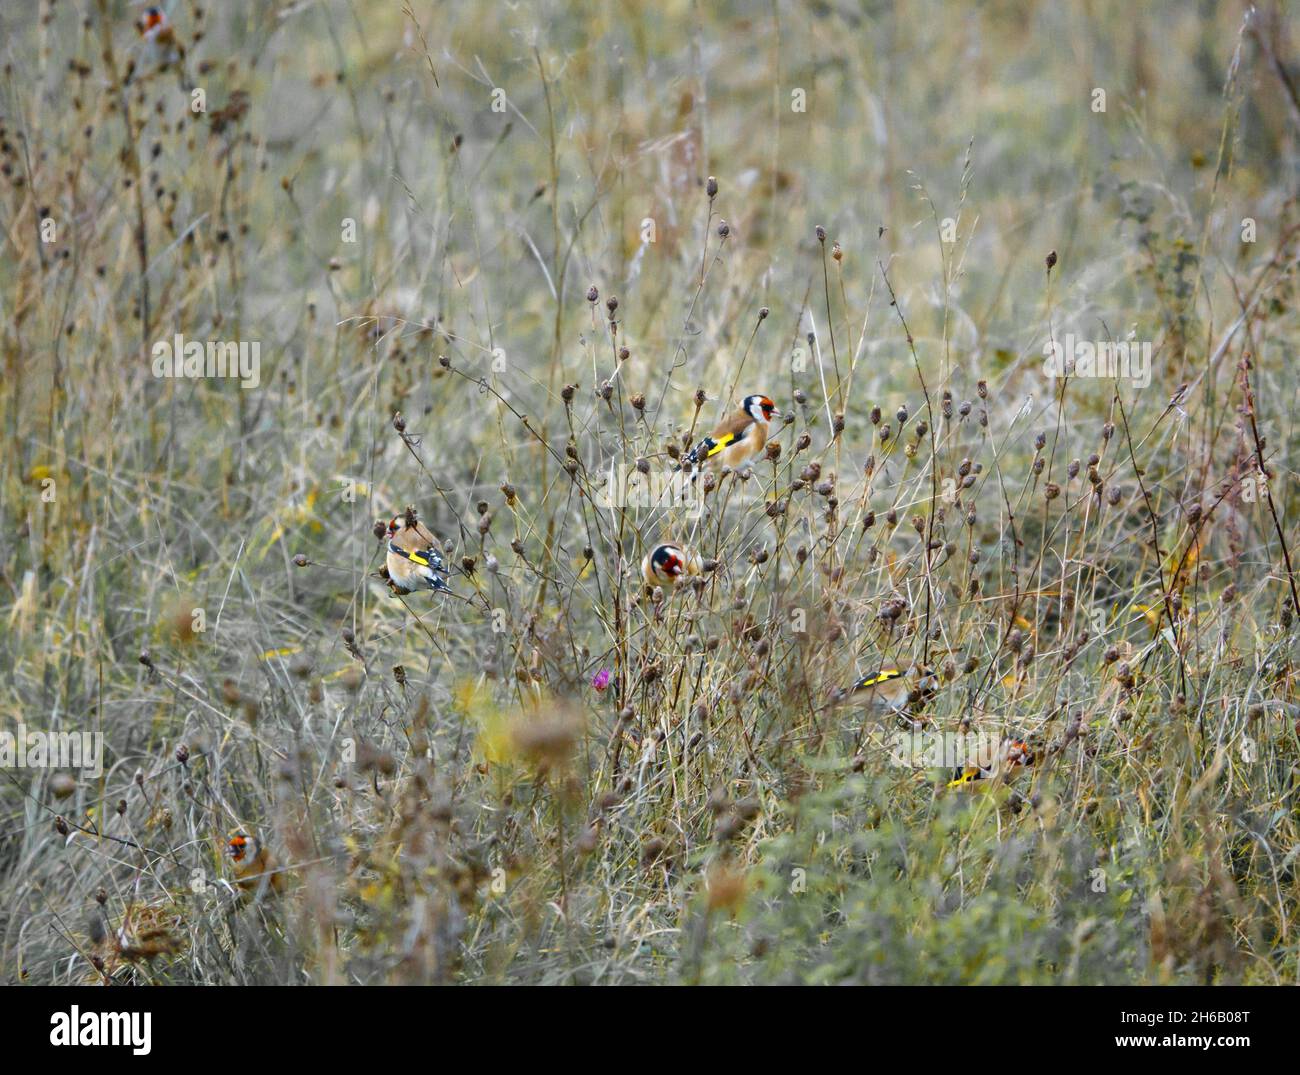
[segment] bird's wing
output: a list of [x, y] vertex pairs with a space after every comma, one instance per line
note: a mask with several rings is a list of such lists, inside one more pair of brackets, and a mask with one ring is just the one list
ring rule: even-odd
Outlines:
[[435, 571], [446, 572], [445, 564], [438, 552], [431, 548], [412, 550], [405, 549], [390, 541], [389, 546], [390, 552], [419, 566], [431, 567]]
[[955, 778], [947, 784], [947, 788], [953, 788], [965, 786], [978, 780], [983, 779], [983, 773], [980, 768], [972, 766], [961, 769], [955, 771]]
[[731, 445], [744, 438], [744, 431], [724, 433], [705, 437], [692, 448], [688, 458], [694, 463], [699, 463], [718, 454]]
[[854, 684], [853, 690], [863, 690], [900, 677], [903, 673], [898, 669], [888, 669], [874, 675], [864, 677]]

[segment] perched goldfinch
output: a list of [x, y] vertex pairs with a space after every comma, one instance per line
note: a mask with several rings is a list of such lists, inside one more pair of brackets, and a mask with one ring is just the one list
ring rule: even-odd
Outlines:
[[269, 891], [279, 894], [283, 893], [286, 883], [284, 873], [276, 864], [267, 850], [255, 837], [240, 829], [232, 833], [226, 847], [226, 852], [232, 863], [237, 885], [241, 890], [262, 892]]
[[670, 590], [683, 575], [696, 576], [702, 573], [702, 561], [697, 553], [689, 552], [674, 544], [662, 544], [657, 546], [646, 555], [642, 562], [642, 574], [647, 585], [652, 587], [657, 586]]
[[156, 68], [160, 70], [173, 67], [183, 92], [190, 93], [193, 88], [186, 73], [186, 50], [168, 17], [160, 7], [150, 6], [144, 10], [134, 24], [141, 38], [141, 58], [146, 68]]
[[912, 702], [927, 699], [937, 692], [938, 680], [931, 668], [917, 668], [911, 674], [896, 668], [891, 668], [860, 678], [850, 689], [843, 700], [849, 705], [865, 705], [882, 712], [901, 712]]
[[956, 768], [947, 786], [951, 789], [982, 790], [1001, 780], [1008, 781], [1019, 775], [1035, 762], [1035, 755], [1025, 740], [1008, 737], [998, 747], [988, 752], [989, 756], [975, 759], [976, 764]]
[[159, 7], [151, 6], [144, 10], [136, 21], [136, 27], [142, 37], [152, 40], [171, 30], [166, 15]]
[[432, 533], [419, 522], [413, 508], [408, 508], [404, 514], [394, 517], [389, 523], [384, 540], [387, 544], [385, 565], [387, 581], [394, 593], [408, 593], [419, 590], [451, 591], [444, 577], [447, 573], [446, 564], [438, 550], [438, 544]]
[[144, 10], [136, 21], [136, 28], [142, 39], [154, 52], [157, 59], [169, 62], [184, 58], [185, 51], [179, 40], [171, 23], [162, 9], [156, 6], [150, 6]]
[[764, 395], [754, 394], [745, 397], [740, 409], [725, 420], [711, 433], [693, 446], [686, 458], [697, 470], [704, 464], [735, 467], [760, 453], [766, 444], [770, 421], [782, 416], [771, 399]]

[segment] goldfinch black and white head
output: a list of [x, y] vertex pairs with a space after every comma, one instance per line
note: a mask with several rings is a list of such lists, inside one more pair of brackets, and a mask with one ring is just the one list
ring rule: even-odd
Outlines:
[[258, 849], [256, 838], [240, 828], [232, 833], [226, 845], [226, 854], [236, 866], [246, 866], [257, 857]]
[[702, 561], [698, 554], [684, 549], [674, 544], [660, 544], [646, 554], [642, 562], [642, 573], [646, 584], [652, 587], [657, 586], [670, 589], [684, 576], [694, 576], [702, 573]]
[[408, 593], [420, 590], [450, 591], [445, 579], [447, 568], [434, 535], [418, 520], [413, 509], [408, 508], [406, 512], [391, 519], [385, 532], [386, 558], [385, 564], [390, 585], [397, 592]]
[[158, 6], [150, 6], [145, 9], [136, 21], [136, 27], [141, 36], [147, 40], [152, 40], [166, 32], [170, 27], [165, 13]]
[[776, 408], [774, 403], [769, 397], [759, 394], [754, 394], [746, 397], [741, 408], [753, 419], [766, 425], [776, 418], [782, 417]]

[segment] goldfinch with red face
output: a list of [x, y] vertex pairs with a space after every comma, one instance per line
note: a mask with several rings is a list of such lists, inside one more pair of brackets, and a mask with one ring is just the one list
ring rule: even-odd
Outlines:
[[283, 893], [286, 883], [284, 873], [276, 864], [269, 853], [259, 840], [241, 828], [232, 833], [226, 846], [226, 853], [230, 859], [238, 887], [244, 891]]
[[657, 546], [646, 555], [642, 562], [642, 574], [647, 585], [651, 587], [658, 586], [668, 590], [674, 587], [679, 579], [685, 576], [698, 576], [703, 570], [702, 560], [697, 553], [687, 551], [675, 544], [662, 544]]
[[771, 421], [782, 416], [771, 399], [764, 395], [754, 394], [745, 397], [740, 409], [725, 420], [715, 430], [692, 447], [685, 459], [697, 470], [703, 465], [736, 467], [759, 454], [765, 446]]
[[156, 6], [150, 6], [145, 9], [136, 21], [136, 29], [146, 44], [156, 50], [157, 58], [170, 61], [183, 58], [185, 50], [177, 38], [174, 28], [162, 9]]
[[389, 522], [386, 533], [386, 577], [391, 589], [396, 593], [408, 593], [419, 590], [451, 591], [444, 577], [448, 572], [446, 565], [438, 549], [438, 543], [433, 534], [419, 522], [413, 508], [408, 508], [404, 514], [395, 517]]
[[946, 786], [950, 789], [983, 790], [1000, 781], [1008, 781], [1020, 776], [1037, 758], [1026, 740], [1008, 737], [995, 748], [988, 750], [983, 757], [977, 757], [974, 764], [956, 768], [951, 779]]

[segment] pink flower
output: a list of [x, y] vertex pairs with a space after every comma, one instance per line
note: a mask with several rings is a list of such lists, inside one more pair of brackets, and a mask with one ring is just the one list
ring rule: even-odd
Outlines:
[[597, 692], [603, 692], [608, 688], [611, 678], [611, 673], [610, 669], [602, 667], [593, 676], [591, 680], [591, 685]]

